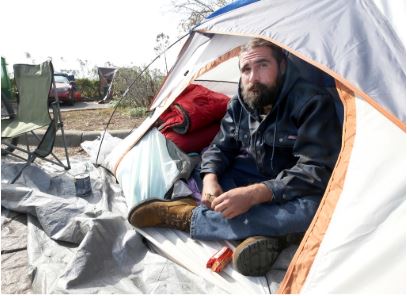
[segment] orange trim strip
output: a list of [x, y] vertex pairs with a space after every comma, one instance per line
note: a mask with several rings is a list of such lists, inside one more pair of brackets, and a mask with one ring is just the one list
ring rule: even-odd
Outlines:
[[365, 100], [376, 109], [406, 133], [406, 125], [398, 118], [390, 112], [382, 107], [379, 103], [362, 91], [350, 83], [345, 79], [341, 76], [324, 65], [316, 62], [308, 57], [297, 51], [292, 49], [285, 45], [271, 38], [254, 34], [243, 35], [235, 33], [214, 31], [208, 30], [200, 30], [199, 32], [203, 33], [207, 33], [229, 35], [240, 36], [247, 37], [260, 38], [267, 40], [290, 52], [305, 61], [320, 69], [330, 75], [338, 81], [354, 92], [358, 96], [359, 96]]
[[335, 167], [319, 207], [302, 241], [289, 266], [284, 278], [279, 287], [277, 293], [282, 294], [299, 293], [301, 290], [311, 268], [329, 224], [342, 190], [353, 146], [356, 130], [356, 107], [354, 94], [342, 84], [336, 80], [338, 94], [344, 106], [344, 120], [342, 138], [342, 147]]
[[[184, 89], [197, 78], [214, 68], [218, 66], [220, 64], [236, 56], [240, 53], [240, 47], [237, 47], [227, 52], [221, 56], [204, 66], [198, 71], [193, 75], [191, 77], [188, 81], [182, 81], [185, 85]], [[158, 105], [161, 106], [165, 106], [166, 109], [175, 99], [175, 98], [172, 100], [170, 104], [168, 104], [168, 100], [173, 97], [171, 97], [172, 92], [170, 92], [166, 99], [165, 99]]]
[[[128, 146], [121, 148], [120, 155], [116, 157], [116, 161], [112, 168], [112, 172], [116, 177], [116, 172], [119, 165], [123, 158], [151, 127], [159, 117], [173, 102], [177, 98], [172, 96], [172, 92], [159, 104], [159, 107], [162, 107], [161, 112], [152, 114], [154, 119], [155, 117], [155, 120], [138, 128], [136, 132], [138, 133], [136, 137], [133, 132], [127, 137], [131, 139], [129, 144], [129, 140], [122, 143]], [[203, 67], [188, 80], [182, 81], [183, 85], [182, 89], [184, 89], [198, 77], [202, 75], [222, 63], [238, 55], [240, 51], [240, 47], [238, 47], [233, 49], [214, 60]]]
[[[197, 78], [226, 61], [236, 56], [240, 53], [240, 47], [238, 47], [233, 49], [221, 56], [209, 63], [203, 67], [193, 75], [191, 77], [189, 81], [184, 81], [185, 87], [182, 89], [184, 89]], [[171, 96], [171, 92], [166, 99], [161, 102], [159, 106], [162, 106], [164, 103], [165, 108], [169, 107], [168, 102], [168, 100]]]
[[191, 81], [192, 81], [199, 77], [210, 70], [216, 67], [220, 64], [234, 57], [239, 55], [240, 51], [240, 47], [236, 47], [213, 61], [201, 69], [192, 77]]

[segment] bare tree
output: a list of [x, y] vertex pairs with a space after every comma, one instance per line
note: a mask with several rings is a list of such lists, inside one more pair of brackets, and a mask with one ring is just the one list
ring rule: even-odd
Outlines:
[[156, 36], [156, 42], [158, 44], [154, 47], [154, 51], [155, 51], [157, 55], [159, 55], [164, 52], [164, 59], [166, 71], [167, 75], [168, 73], [168, 69], [166, 55], [164, 51], [169, 45], [169, 36], [165, 34], [162, 32]]
[[112, 82], [113, 84], [113, 99], [120, 99], [127, 89], [129, 85], [133, 86], [128, 90], [126, 98], [121, 104], [134, 108], [141, 107], [146, 107], [151, 104], [151, 100], [158, 90], [163, 78], [163, 74], [157, 69], [144, 71], [145, 66], [136, 66], [132, 68], [119, 68], [114, 77]]
[[185, 18], [182, 19], [179, 26], [183, 32], [186, 32], [193, 28], [196, 25], [202, 22], [203, 19], [218, 9], [232, 2], [234, 0], [172, 0], [172, 5], [176, 11], [185, 15]]

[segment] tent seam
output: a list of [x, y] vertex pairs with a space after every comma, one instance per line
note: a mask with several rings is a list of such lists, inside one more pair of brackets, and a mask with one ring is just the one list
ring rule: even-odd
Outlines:
[[[324, 235], [334, 212], [334, 206], [332, 209], [328, 223], [322, 224], [326, 228], [321, 232], [322, 237], [316, 244], [312, 245], [311, 237], [314, 236], [319, 235], [319, 231], [316, 230], [320, 223], [321, 219], [320, 215], [323, 211], [322, 209], [326, 207], [327, 203], [331, 201], [328, 196], [333, 195], [335, 190], [343, 190], [343, 183], [337, 175], [340, 173], [334, 173], [341, 165], [345, 164], [345, 172], [346, 174], [348, 160], [347, 153], [348, 149], [352, 150], [354, 135], [351, 134], [355, 123], [352, 118], [349, 118], [350, 109], [354, 108], [354, 97], [344, 89], [344, 85], [337, 81], [337, 87], [343, 105], [344, 105], [345, 121], [343, 125], [342, 144], [341, 151], [339, 155], [326, 191], [323, 197], [320, 205], [314, 218], [292, 260], [287, 270], [286, 274], [277, 291], [277, 293], [299, 293], [303, 286], [311, 268], [313, 262], [317, 254]], [[303, 257], [312, 256], [312, 262], [304, 266], [304, 262]], [[307, 248], [311, 250], [316, 248], [316, 251], [306, 252]], [[297, 275], [305, 272], [306, 276], [299, 276]], [[336, 198], [335, 206], [339, 199], [339, 194]], [[342, 94], [345, 90], [346, 94]], [[347, 102], [351, 99], [351, 102]], [[346, 144], [344, 143], [350, 141]]]
[[377, 102], [363, 91], [356, 87], [346, 79], [339, 74], [322, 64], [295, 50], [279, 42], [274, 39], [269, 37], [256, 34], [244, 34], [238, 33], [217, 31], [207, 30], [202, 29], [197, 32], [204, 34], [212, 34], [229, 35], [246, 37], [259, 38], [267, 40], [275, 44], [301, 59], [307, 62], [333, 77], [355, 93], [355, 94], [359, 96], [365, 100], [377, 110], [401, 129], [406, 133], [406, 126], [404, 122], [389, 111], [385, 109]]

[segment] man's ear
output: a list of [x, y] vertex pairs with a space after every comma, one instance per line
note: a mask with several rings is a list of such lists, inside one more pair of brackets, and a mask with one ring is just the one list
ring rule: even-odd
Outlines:
[[287, 61], [286, 59], [282, 59], [282, 61], [280, 63], [280, 71], [281, 75], [284, 75], [286, 71], [287, 65]]

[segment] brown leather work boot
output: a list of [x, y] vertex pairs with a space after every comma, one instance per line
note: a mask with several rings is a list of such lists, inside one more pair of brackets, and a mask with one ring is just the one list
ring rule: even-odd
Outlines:
[[129, 215], [129, 222], [134, 226], [139, 228], [152, 227], [163, 227], [172, 228], [188, 232], [190, 230], [190, 226], [192, 211], [197, 205], [194, 199], [190, 197], [174, 200], [151, 199], [144, 202], [133, 208]]
[[250, 237], [246, 239], [238, 245], [233, 254], [233, 265], [237, 271], [246, 276], [264, 276], [271, 268], [283, 247], [283, 242], [278, 238], [259, 236], [254, 237]]

